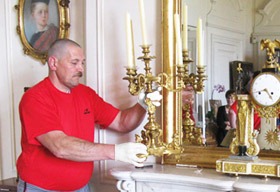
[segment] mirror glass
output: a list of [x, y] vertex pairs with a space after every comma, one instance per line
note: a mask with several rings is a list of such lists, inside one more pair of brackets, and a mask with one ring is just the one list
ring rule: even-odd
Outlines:
[[[196, 94], [192, 112], [195, 120], [195, 125], [202, 128], [203, 137], [206, 137], [206, 145], [212, 147], [217, 147], [217, 126], [216, 119], [211, 117], [211, 115], [217, 116], [217, 111], [219, 106], [228, 104], [225, 95], [226, 91], [230, 89], [236, 89], [235, 85], [237, 85], [239, 80], [242, 79], [244, 88], [249, 87], [249, 83], [254, 71], [258, 70], [256, 66], [251, 62], [241, 61], [237, 61], [229, 55], [228, 61], [222, 57], [225, 55], [221, 55], [220, 59], [226, 62], [227, 68], [220, 67], [223, 69], [227, 69], [221, 72], [226, 74], [220, 79], [214, 79], [217, 77], [211, 77], [205, 83], [206, 89], [210, 89], [209, 84], [213, 87], [217, 84], [224, 85], [224, 90], [217, 94], [218, 91], [214, 91], [218, 99], [212, 106], [209, 98], [212, 98], [211, 91], [205, 90], [206, 93], [208, 91], [208, 96], [203, 94]], [[273, 150], [280, 151], [280, 142], [275, 139], [279, 131], [280, 120], [277, 118], [272, 118], [268, 120], [262, 117], [260, 126], [261, 128], [257, 141], [259, 144], [261, 149], [268, 150]], [[188, 42], [189, 54], [194, 62], [189, 66], [190, 73], [196, 73], [195, 63], [196, 59], [196, 26], [188, 25]], [[209, 12], [206, 16], [208, 31], [214, 30], [211, 28], [218, 28], [219, 23], [214, 26], [211, 24], [216, 18], [218, 16], [225, 17], [226, 20], [228, 17], [223, 9], [219, 9], [220, 3], [213, 3], [212, 7], [207, 4], [201, 6], [209, 7]], [[225, 51], [230, 51], [230, 49], [222, 44], [212, 44], [218, 48], [213, 47], [213, 50], [206, 52], [209, 54], [220, 54], [214, 50], [217, 49], [225, 49]], [[181, 0], [181, 7], [188, 4], [188, 9], [190, 10], [189, 4], [194, 5], [190, 0]], [[206, 39], [212, 37], [209, 35], [205, 35], [204, 41], [210, 44], [212, 43], [213, 39]], [[280, 49], [276, 49], [276, 56], [279, 60]], [[238, 67], [240, 63], [243, 71], [239, 73], [238, 71]], [[245, 12], [245, 3], [239, 7], [242, 8], [242, 12]], [[226, 41], [222, 35], [220, 37], [220, 41]], [[204, 34], [206, 34], [206, 29], [204, 29]], [[225, 2], [224, 6], [228, 7]], [[207, 59], [212, 57], [206, 56]], [[234, 12], [230, 13], [234, 16]], [[189, 16], [190, 19], [193, 16]], [[223, 25], [222, 21], [220, 25]]]
[[[205, 42], [207, 42], [207, 47], [205, 48], [207, 56], [204, 56], [212, 61], [207, 62], [212, 64], [208, 66], [207, 73], [210, 76], [205, 83], [205, 95], [196, 93], [193, 112], [196, 120], [196, 127], [203, 127], [203, 117], [206, 117], [208, 112], [210, 111], [209, 98], [211, 98], [211, 91], [214, 85], [219, 84], [225, 85], [225, 91], [220, 93], [217, 99], [221, 100], [220, 104], [225, 105], [226, 103], [225, 92], [230, 89], [230, 62], [245, 58], [244, 47], [244, 36], [239, 34], [241, 33], [236, 30], [240, 27], [237, 25], [231, 25], [227, 31], [228, 35], [224, 33], [225, 26], [218, 27], [215, 22], [224, 16], [225, 22], [229, 17], [239, 18], [239, 20], [246, 21], [242, 18], [246, 16], [243, 6], [231, 10], [242, 10], [235, 13], [229, 10], [228, 11], [221, 9], [224, 13], [218, 13], [219, 9], [209, 10], [206, 17], [207, 23], [207, 29], [204, 29], [205, 37]], [[191, 143], [184, 147], [184, 151], [180, 158], [180, 163], [193, 164], [200, 165], [206, 167], [215, 168], [216, 160], [229, 157], [230, 153], [229, 148], [225, 147], [217, 147], [215, 135], [212, 130], [216, 128], [215, 122], [210, 122], [205, 119], [205, 127], [203, 131], [207, 141], [207, 146], [201, 146]], [[261, 132], [258, 137], [258, 142], [262, 150], [260, 152], [258, 156], [261, 158], [277, 159], [277, 156], [279, 156], [280, 142], [271, 142], [272, 133], [278, 133], [278, 121], [276, 118], [268, 121], [264, 119], [261, 120]], [[195, 31], [193, 35], [189, 34], [189, 49], [191, 57], [195, 61], [196, 55], [195, 50]], [[171, 156], [169, 157], [164, 157], [164, 162], [167, 163], [176, 164], [178, 159]], [[195, 72], [195, 62], [190, 67], [190, 72]], [[189, 0], [182, 0], [182, 7], [186, 2], [188, 5]], [[236, 4], [231, 1], [227, 1], [226, 5], [231, 3]], [[219, 6], [217, 1], [211, 1]], [[232, 38], [234, 34], [237, 38], [236, 39]], [[208, 4], [208, 8], [214, 8]], [[202, 109], [206, 110], [203, 115]], [[231, 21], [227, 21], [228, 26]], [[193, 27], [188, 29], [192, 31]], [[206, 99], [204, 101], [201, 97]], [[269, 130], [265, 130], [266, 127]]]

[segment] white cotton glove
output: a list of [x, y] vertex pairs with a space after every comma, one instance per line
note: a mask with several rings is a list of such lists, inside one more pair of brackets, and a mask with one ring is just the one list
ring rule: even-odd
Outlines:
[[144, 156], [148, 155], [146, 145], [139, 143], [127, 142], [129, 143], [116, 144], [115, 147], [115, 160], [116, 160], [132, 164], [137, 167], [143, 167], [143, 162], [148, 158], [144, 157], [137, 157], [137, 154], [146, 155]]
[[152, 93], [150, 93], [146, 94], [144, 91], [141, 91], [138, 97], [138, 102], [144, 109], [148, 109], [146, 108], [148, 107], [145, 101], [146, 97], [147, 98], [151, 99], [152, 103], [157, 107], [160, 106], [161, 103], [159, 102], [162, 100], [162, 96], [160, 92], [162, 89], [161, 87], [157, 87], [155, 90], [154, 88]]

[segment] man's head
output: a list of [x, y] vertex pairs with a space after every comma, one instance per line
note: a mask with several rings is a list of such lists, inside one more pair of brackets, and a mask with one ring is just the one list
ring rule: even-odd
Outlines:
[[188, 104], [192, 105], [194, 102], [194, 90], [192, 86], [191, 85], [187, 85], [182, 91], [182, 99], [183, 105]]
[[68, 92], [72, 88], [78, 85], [80, 77], [82, 77], [84, 71], [85, 57], [82, 49], [79, 44], [71, 40], [67, 39], [58, 39], [51, 45], [48, 51], [48, 56], [49, 76], [55, 87], [64, 92]]

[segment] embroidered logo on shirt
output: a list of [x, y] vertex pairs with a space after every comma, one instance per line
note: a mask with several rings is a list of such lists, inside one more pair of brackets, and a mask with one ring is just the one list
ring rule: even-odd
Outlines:
[[87, 107], [84, 111], [84, 114], [90, 114], [90, 112], [88, 108]]

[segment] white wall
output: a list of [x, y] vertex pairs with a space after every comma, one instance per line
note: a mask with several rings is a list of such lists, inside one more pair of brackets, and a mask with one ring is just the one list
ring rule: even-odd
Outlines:
[[[207, 44], [207, 62], [209, 79], [208, 77], [206, 98], [210, 98], [213, 87], [218, 84], [223, 84], [226, 90], [230, 90], [230, 62], [235, 60], [251, 62], [252, 60], [252, 53], [253, 49], [252, 45], [249, 41], [253, 25], [252, 20], [253, 20], [252, 9], [252, 0], [238, 1], [228, 1], [219, 0], [215, 1], [212, 1], [211, 8], [207, 14], [206, 19], [206, 32], [207, 36], [206, 40]], [[222, 105], [226, 104], [225, 92], [215, 95], [214, 99], [222, 100]]]

